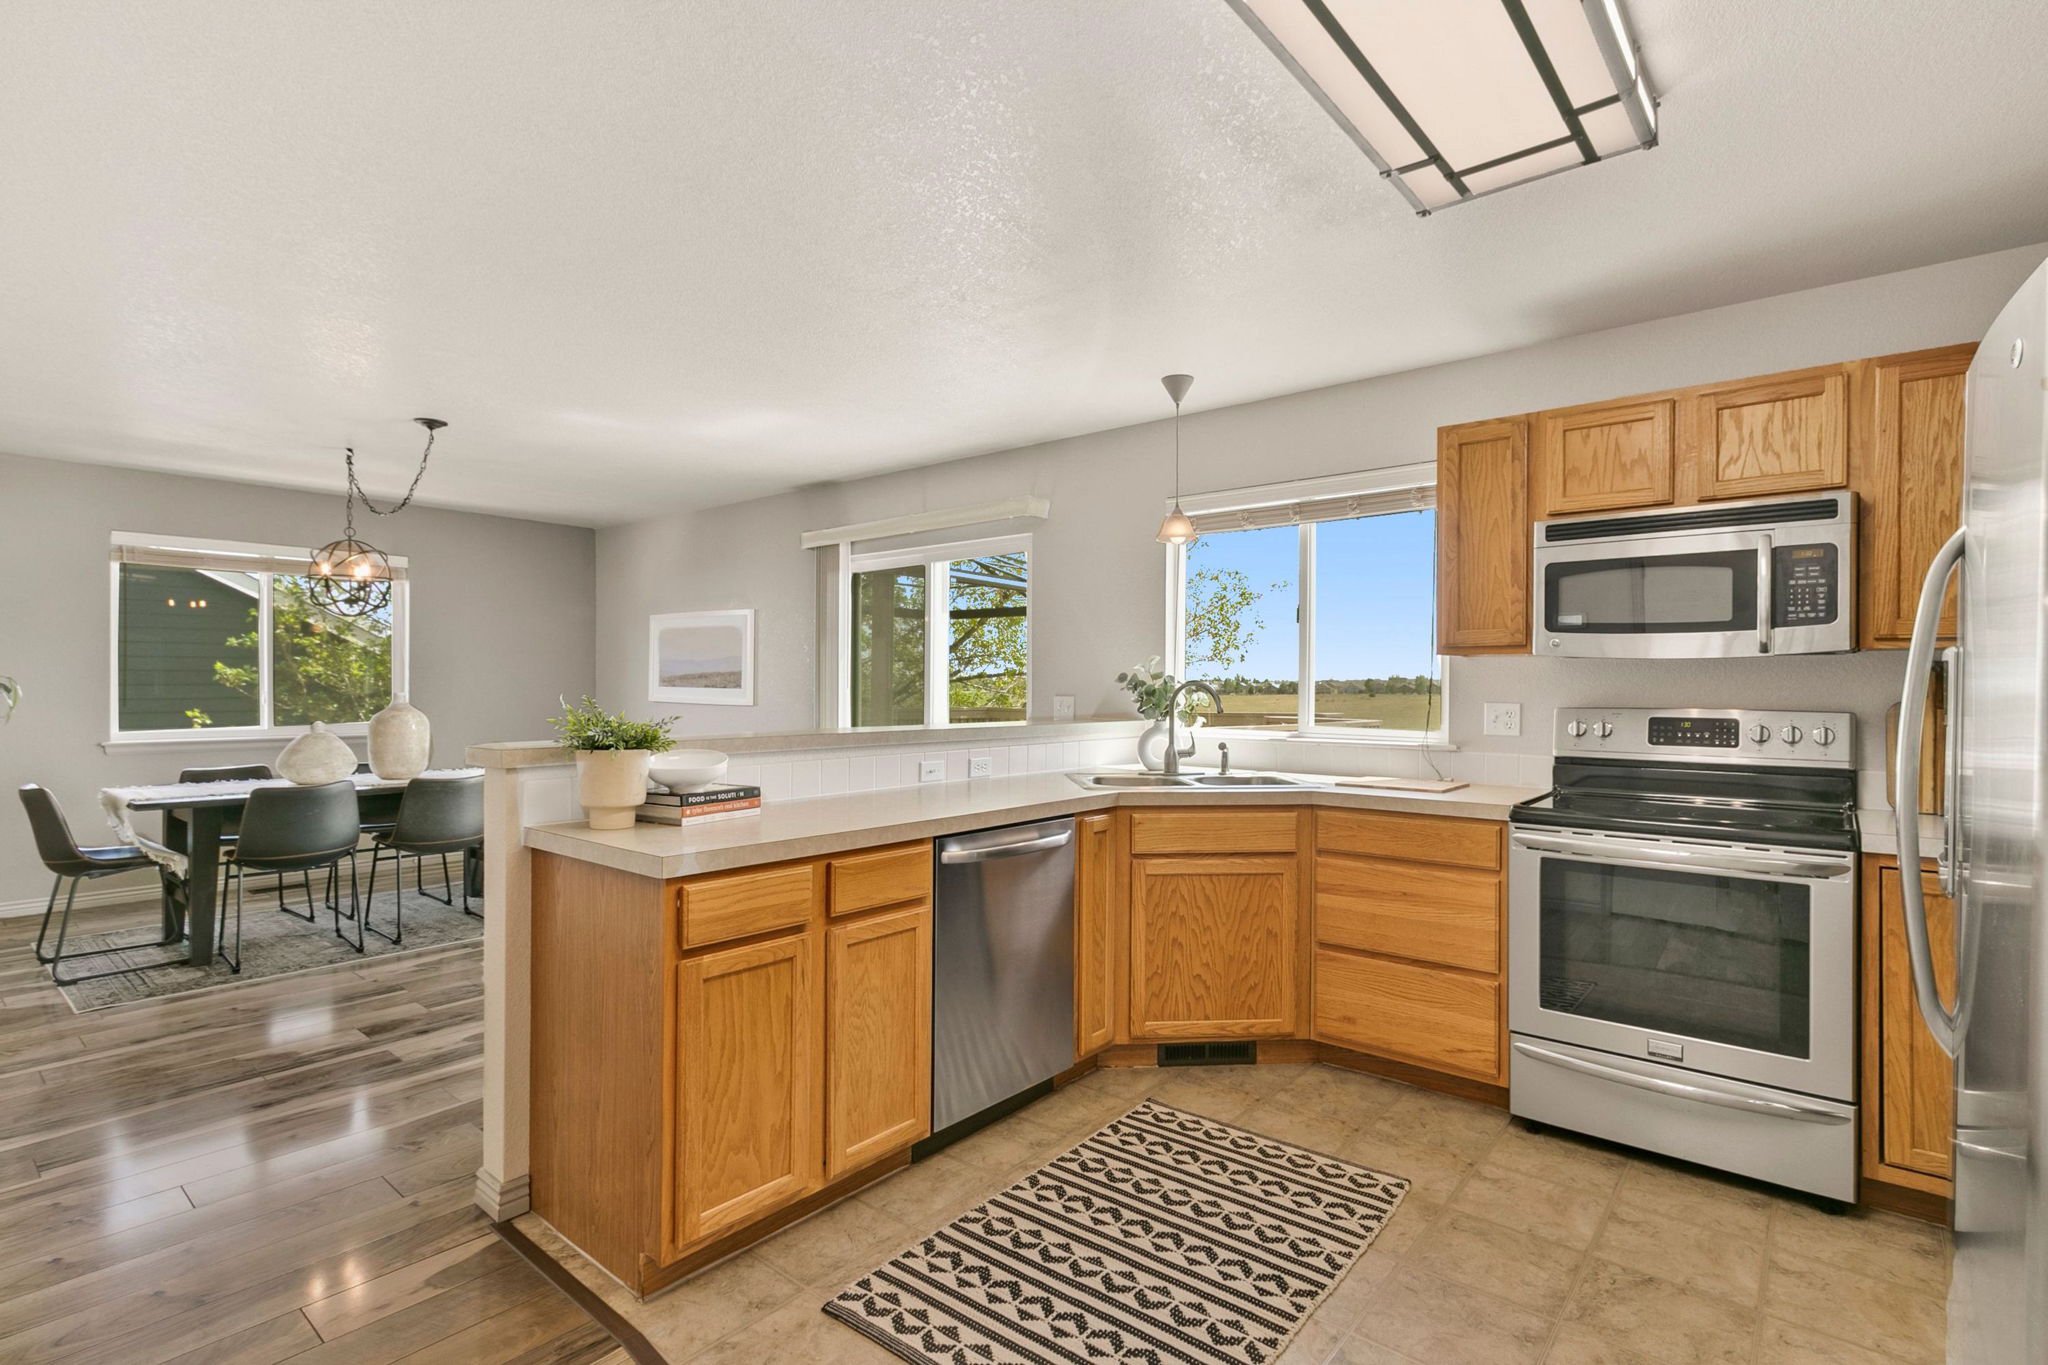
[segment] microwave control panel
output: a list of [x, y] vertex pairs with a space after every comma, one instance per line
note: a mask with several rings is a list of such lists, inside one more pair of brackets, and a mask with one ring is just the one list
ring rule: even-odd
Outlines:
[[1771, 618], [1773, 627], [1825, 625], [1835, 621], [1839, 613], [1840, 569], [1838, 548], [1830, 543], [1773, 547], [1772, 553]]

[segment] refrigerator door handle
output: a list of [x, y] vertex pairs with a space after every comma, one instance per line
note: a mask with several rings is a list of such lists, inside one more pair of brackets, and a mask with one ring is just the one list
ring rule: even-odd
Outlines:
[[[1909, 650], [1897, 734], [1893, 801], [1904, 921], [1916, 1000], [1929, 1033], [1948, 1056], [1955, 1056], [1960, 1045], [1964, 1010], [1960, 988], [1956, 1009], [1952, 1012], [1941, 999], [1933, 965], [1925, 903], [1920, 876], [1919, 792], [1924, 715], [1936, 637], [1947, 583], [1962, 562], [1967, 529], [1959, 528], [1934, 556], [1922, 588]], [[1943, 792], [1944, 849], [1954, 850], [1959, 804], [1955, 790]], [[1960, 700], [1951, 689], [1948, 708], [1953, 717]]]
[[1962, 654], [1959, 647], [1952, 646], [1941, 651], [1946, 695], [1943, 753], [1943, 805], [1942, 844], [1936, 856], [1938, 882], [1944, 895], [1956, 897], [1959, 883], [1958, 860], [1962, 734], [1964, 714], [1960, 703], [1962, 695]]

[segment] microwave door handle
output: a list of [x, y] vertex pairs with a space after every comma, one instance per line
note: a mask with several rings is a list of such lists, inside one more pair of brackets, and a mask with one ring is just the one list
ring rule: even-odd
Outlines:
[[[1959, 1051], [1964, 1005], [1960, 988], [1955, 1012], [1942, 1001], [1933, 965], [1926, 908], [1920, 874], [1919, 794], [1924, 717], [1936, 636], [1948, 579], [1960, 568], [1967, 528], [1959, 528], [1934, 556], [1923, 584], [1908, 653], [1894, 760], [1895, 782], [1892, 798], [1901, 889], [1901, 910], [1906, 932], [1915, 997], [1923, 1019], [1936, 1044], [1952, 1058]], [[1959, 804], [1955, 790], [1943, 793], [1944, 846], [1952, 849]], [[1950, 705], [1953, 714], [1957, 699], [1952, 691]]]
[[1772, 579], [1773, 537], [1766, 533], [1758, 537], [1756, 595], [1757, 645], [1759, 654], [1769, 654], [1772, 649]]

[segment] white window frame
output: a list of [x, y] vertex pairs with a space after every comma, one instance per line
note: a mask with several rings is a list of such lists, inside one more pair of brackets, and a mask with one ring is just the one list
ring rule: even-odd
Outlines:
[[[233, 559], [303, 559], [311, 566], [311, 548], [115, 532], [111, 546], [153, 548], [221, 556], [221, 572], [253, 573], [259, 582], [258, 623], [259, 715], [264, 723], [253, 726], [214, 726], [175, 729], [125, 730], [120, 728], [120, 652], [121, 562], [117, 557], [109, 561], [108, 739], [103, 747], [126, 745], [197, 744], [243, 741], [289, 740], [310, 732], [310, 726], [278, 726], [270, 723], [273, 713], [271, 628], [272, 624], [272, 570], [236, 568]], [[409, 692], [410, 578], [397, 578], [392, 583], [392, 680], [394, 697]], [[347, 737], [367, 736], [368, 722], [342, 722], [325, 727], [332, 733]], [[390, 556], [394, 569], [410, 568], [404, 556]]]
[[[1292, 728], [1226, 726], [1204, 720], [1202, 732], [1226, 739], [1279, 739], [1410, 748], [1449, 749], [1450, 681], [1445, 657], [1439, 652], [1434, 655], [1438, 724], [1431, 730], [1368, 731], [1315, 725], [1315, 548], [1318, 520], [1293, 522], [1298, 534], [1298, 677], [1296, 726]], [[1432, 488], [1437, 481], [1434, 461], [1361, 473], [1210, 493], [1184, 499], [1185, 509], [1197, 516], [1267, 507], [1306, 499], [1383, 494], [1391, 489]], [[1177, 678], [1186, 678], [1185, 625], [1188, 546], [1166, 545], [1166, 668]], [[1436, 628], [1432, 609], [1432, 637]]]
[[1034, 611], [1036, 564], [1030, 533], [847, 556], [838, 578], [837, 606], [841, 624], [834, 670], [837, 683], [836, 726], [854, 729], [851, 702], [852, 578], [859, 573], [924, 566], [927, 578], [924, 720], [919, 726], [865, 726], [862, 730], [954, 728], [969, 732], [1022, 724], [1026, 721], [989, 721], [953, 723], [950, 719], [949, 677], [946, 651], [932, 646], [949, 638], [948, 622], [950, 563], [992, 554], [1023, 552], [1027, 558], [1025, 712], [1029, 718], [1035, 655]]

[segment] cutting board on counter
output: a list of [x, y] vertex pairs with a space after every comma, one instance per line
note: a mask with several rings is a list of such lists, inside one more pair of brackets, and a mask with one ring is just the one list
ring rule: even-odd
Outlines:
[[1470, 784], [1463, 781], [1443, 779], [1427, 779], [1400, 777], [1368, 777], [1348, 777], [1335, 779], [1334, 785], [1341, 787], [1351, 787], [1414, 792], [1445, 793], [1462, 789]]

